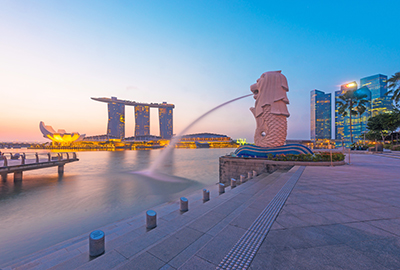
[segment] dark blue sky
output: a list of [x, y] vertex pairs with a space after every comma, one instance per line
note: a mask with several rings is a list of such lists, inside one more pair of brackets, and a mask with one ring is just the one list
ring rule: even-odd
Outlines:
[[[201, 114], [227, 100], [249, 93], [249, 87], [264, 71], [281, 70], [289, 82], [290, 113], [288, 139], [308, 139], [310, 135], [310, 90], [315, 89], [333, 93], [341, 84], [379, 73], [390, 76], [400, 70], [399, 1], [165, 1], [3, 1], [0, 10], [0, 87], [5, 94], [0, 102], [3, 111], [10, 111], [18, 103], [21, 109], [9, 115], [0, 115], [3, 127], [0, 133], [0, 140], [13, 139], [41, 140], [41, 135], [37, 126], [42, 121], [57, 128], [93, 135], [105, 133], [107, 113], [104, 105], [90, 100], [91, 96], [116, 96], [120, 98], [145, 102], [167, 101], [176, 105], [174, 113], [175, 129], [176, 134]], [[222, 109], [193, 128], [192, 132], [211, 132], [227, 134], [235, 138], [244, 137], [251, 142], [256, 122], [248, 109], [255, 102], [249, 98]], [[133, 134], [133, 112], [127, 111], [127, 135]], [[157, 134], [156, 112], [152, 112], [152, 133]]]

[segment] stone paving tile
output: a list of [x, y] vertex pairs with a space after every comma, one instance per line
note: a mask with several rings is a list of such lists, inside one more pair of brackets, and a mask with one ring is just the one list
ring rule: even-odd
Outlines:
[[378, 263], [390, 269], [399, 269], [400, 263], [400, 246], [397, 238], [386, 238], [386, 239], [371, 241], [355, 242], [347, 243], [351, 248], [374, 260]]
[[165, 262], [164, 262], [158, 258], [147, 252], [144, 252], [128, 261], [123, 263], [123, 264], [116, 267], [113, 269], [124, 270], [153, 270], [157, 270], [161, 268], [165, 265]]
[[290, 205], [285, 205], [282, 209], [289, 213], [296, 215], [296, 214], [309, 213], [313, 212], [303, 207], [302, 208], [302, 204], [292, 204]]
[[297, 236], [293, 233], [291, 229], [285, 229], [281, 230], [277, 230], [271, 231], [267, 234], [266, 238], [258, 251], [258, 253], [270, 252], [270, 249], [273, 248], [278, 251], [281, 251], [286, 249], [290, 249], [309, 248], [313, 246], [310, 243], [303, 238], [303, 239]]
[[280, 225], [277, 221], [274, 221], [274, 222], [270, 230], [277, 230], [286, 229], [284, 227]]
[[366, 223], [369, 224], [373, 226], [381, 229], [396, 235], [400, 236], [400, 219], [390, 219], [386, 220], [380, 220], [370, 221]]
[[175, 268], [179, 268], [180, 267], [187, 261], [199, 250], [214, 237], [210, 236], [212, 235], [204, 234], [175, 257], [170, 261], [169, 260], [168, 264]]
[[188, 226], [191, 228], [201, 232], [206, 232], [216, 225], [223, 219], [227, 216], [214, 210], [209, 212], [195, 220], [196, 221], [192, 223]]
[[329, 245], [334, 245], [342, 243], [337, 239], [330, 235], [325, 233], [323, 226], [315, 226], [317, 227], [312, 227], [296, 228], [288, 230], [288, 234], [289, 233], [295, 236], [301, 240], [307, 243], [312, 247], [324, 246]]
[[[54, 266], [70, 259], [76, 256], [81, 254], [81, 252], [77, 250], [74, 250], [70, 252], [69, 251], [67, 255], [63, 254], [59, 256], [53, 256], [49, 258], [43, 259], [45, 260], [40, 260], [41, 262], [40, 264], [34, 267], [30, 268], [30, 269], [34, 270], [39, 269], [37, 270], [44, 269], [48, 269]], [[24, 268], [28, 268], [25, 266], [21, 267]]]
[[136, 233], [131, 231], [112, 240], [108, 240], [107, 235], [105, 237], [105, 248], [108, 250], [110, 250], [127, 243], [132, 241], [138, 237], [140, 236]]
[[390, 238], [398, 236], [398, 235], [392, 233], [378, 227], [372, 225], [370, 225], [376, 221], [371, 222], [367, 221], [365, 222], [360, 222], [350, 223], [344, 224], [348, 227], [353, 228], [364, 233], [364, 240], [381, 240], [386, 238]]
[[165, 264], [164, 266], [159, 269], [160, 270], [174, 270], [177, 269], [168, 264]]
[[310, 225], [309, 224], [308, 222], [301, 219], [294, 215], [290, 214], [279, 214], [276, 220], [282, 226], [286, 228], [298, 227], [302, 227]]
[[196, 255], [197, 256], [203, 259], [216, 265], [218, 265], [225, 256], [231, 249], [245, 232], [246, 231], [242, 229], [234, 226], [229, 225], [218, 234], [201, 249]]
[[259, 215], [260, 215], [261, 211], [262, 210], [252, 208], [248, 208], [240, 214], [231, 222], [230, 221], [230, 225], [238, 227], [246, 230], [250, 228], [250, 227]]
[[324, 257], [329, 258], [330, 263], [328, 264], [331, 266], [336, 267], [339, 269], [356, 269], [375, 270], [380, 269], [378, 270], [383, 270], [387, 269], [387, 268], [375, 260], [371, 257], [361, 252], [359, 252], [351, 248], [346, 245], [331, 245], [329, 246], [319, 247], [318, 250]]
[[135, 255], [141, 251], [149, 247], [155, 243], [163, 239], [163, 238], [168, 234], [164, 232], [159, 230], [154, 230], [149, 233], [150, 234], [145, 234], [140, 236], [129, 242], [114, 249], [117, 251], [124, 256], [126, 257], [124, 258], [129, 258]]
[[341, 213], [354, 219], [358, 221], [362, 221], [373, 220], [382, 219], [377, 215], [373, 215], [372, 213], [368, 213], [365, 211], [358, 210], [348, 208], [350, 209], [345, 209], [341, 211]]
[[343, 214], [339, 211], [329, 211], [327, 212], [318, 212], [317, 214], [323, 217], [328, 220], [328, 223], [325, 224], [332, 224], [345, 223], [354, 222], [358, 220]]
[[75, 269], [80, 266], [90, 261], [89, 253], [87, 252], [76, 256], [66, 261], [49, 268], [49, 270], [66, 270]]
[[294, 215], [298, 218], [307, 223], [307, 226], [312, 226], [325, 225], [335, 223], [330, 220], [320, 215], [318, 214], [320, 213], [303, 213], [305, 214], [300, 214]]
[[86, 269], [93, 269], [100, 270], [102, 269], [107, 270], [113, 268], [118, 265], [126, 261], [126, 258], [115, 250], [110, 251], [92, 260], [91, 261], [76, 268], [81, 270]]
[[203, 233], [193, 229], [184, 226], [184, 228], [169, 236], [149, 249], [150, 250], [146, 251], [155, 256], [163, 261], [167, 263], [173, 258], [185, 249], [203, 235]]
[[12, 268], [29, 269], [31, 269], [38, 266], [39, 265], [41, 265], [47, 261], [52, 260], [57, 258], [61, 258], [63, 256], [67, 256], [71, 253], [65, 249], [61, 249], [56, 251], [40, 257], [29, 262], [24, 262], [11, 265]]
[[380, 218], [387, 219], [400, 218], [400, 209], [399, 207], [389, 206], [388, 207], [372, 208], [362, 210], [365, 211], [365, 212], [375, 216], [379, 216]]
[[206, 260], [198, 257], [197, 256], [193, 256], [183, 265], [178, 269], [181, 270], [215, 270], [217, 266], [218, 265], [213, 264]]
[[288, 269], [292, 270], [295, 269], [292, 263], [288, 259], [282, 251], [274, 249], [275, 248], [271, 248], [266, 251], [261, 253], [260, 250], [257, 254], [257, 255], [252, 262], [249, 269], [254, 270], [263, 270], [267, 269], [276, 270], [283, 270]]

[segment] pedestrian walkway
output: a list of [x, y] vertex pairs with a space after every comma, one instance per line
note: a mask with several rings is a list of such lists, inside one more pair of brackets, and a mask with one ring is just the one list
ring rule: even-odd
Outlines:
[[[155, 209], [158, 215], [158, 227], [147, 232], [144, 226], [144, 214], [101, 228], [106, 234], [106, 253], [100, 257], [90, 260], [88, 252], [88, 235], [80, 236], [6, 265], [3, 269], [215, 269], [219, 266], [233, 268], [240, 266], [240, 262], [231, 264], [235, 257], [249, 258], [250, 269], [399, 269], [400, 263], [400, 182], [398, 178], [400, 174], [400, 163], [398, 159], [374, 155], [351, 155], [351, 165], [336, 167], [294, 167], [288, 172], [278, 171], [270, 175], [261, 175], [219, 196], [217, 194], [217, 187], [211, 190], [211, 200], [203, 204], [200, 192], [189, 197], [189, 211], [181, 215], [177, 202], [166, 204]], [[245, 238], [251, 232], [258, 232], [259, 237]], [[249, 245], [242, 239], [258, 239]], [[275, 214], [269, 210], [277, 208]]]
[[252, 263], [250, 269], [400, 269], [400, 160], [377, 155], [351, 155], [351, 165], [338, 167], [307, 167], [296, 185]]

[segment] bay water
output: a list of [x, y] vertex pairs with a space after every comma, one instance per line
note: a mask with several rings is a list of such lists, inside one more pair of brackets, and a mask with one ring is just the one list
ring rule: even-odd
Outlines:
[[[219, 157], [234, 151], [235, 149], [223, 148], [221, 149], [173, 149], [163, 164], [159, 164], [159, 171], [166, 174], [177, 176], [179, 181], [164, 181], [156, 180], [133, 172], [146, 169], [160, 154], [162, 150], [138, 151], [99, 151], [77, 152], [79, 161], [65, 165], [65, 171], [62, 177], [58, 176], [56, 167], [24, 172], [23, 181], [15, 184], [11, 173], [6, 182], [0, 182], [0, 266], [7, 262], [27, 255], [63, 241], [125, 218], [128, 218], [157, 205], [176, 200], [218, 182], [219, 172]], [[19, 152], [31, 153], [47, 151], [19, 149]]]

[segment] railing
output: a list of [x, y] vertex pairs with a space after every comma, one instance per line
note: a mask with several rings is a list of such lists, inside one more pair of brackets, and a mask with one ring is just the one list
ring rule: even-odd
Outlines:
[[[2, 166], [0, 165], [0, 167], [4, 167], [10, 166], [30, 164], [35, 164], [56, 161], [67, 161], [76, 160], [77, 156], [75, 152], [43, 153], [18, 153], [4, 152], [0, 154], [0, 163], [3, 162]], [[71, 156], [72, 153], [72, 158]], [[21, 162], [16, 162], [19, 161]]]

